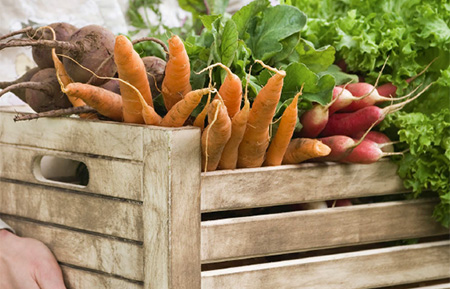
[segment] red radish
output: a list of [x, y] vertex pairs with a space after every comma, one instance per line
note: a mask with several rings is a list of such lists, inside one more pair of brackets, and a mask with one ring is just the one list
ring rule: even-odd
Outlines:
[[328, 207], [334, 208], [335, 207], [352, 206], [353, 204], [351, 200], [349, 199], [338, 199], [340, 200], [328, 201], [327, 202]]
[[362, 81], [357, 82], [359, 83], [348, 84], [345, 88], [350, 91], [351, 94], [358, 99], [354, 101], [349, 105], [342, 110], [347, 112], [351, 111], [355, 111], [363, 107], [373, 105], [379, 102], [391, 100], [390, 98], [381, 97], [376, 90], [376, 87], [389, 57], [387, 57], [382, 67], [380, 72], [374, 85], [369, 84]]
[[371, 131], [367, 133], [363, 131], [362, 131], [353, 135], [354, 139], [359, 139], [363, 137], [366, 133], [365, 139], [374, 141], [375, 142], [381, 145], [385, 146], [381, 147], [382, 151], [387, 152], [393, 152], [394, 150], [393, 143], [389, 138], [388, 136], [383, 133], [376, 131]]
[[369, 140], [363, 140], [360, 144], [353, 149], [346, 157], [341, 160], [342, 162], [347, 163], [370, 164], [376, 162], [382, 158], [387, 156], [400, 155], [403, 153], [387, 152], [383, 152], [380, 147], [380, 145], [373, 141]]
[[346, 87], [336, 86], [333, 90], [333, 100], [335, 100], [333, 104], [331, 105], [329, 109], [329, 113], [330, 115], [346, 107], [352, 103], [354, 101], [359, 99], [355, 97], [354, 97], [349, 90], [346, 89]]
[[351, 93], [346, 90], [344, 85], [344, 88], [339, 87], [335, 87], [333, 90], [332, 98], [331, 102], [324, 106], [319, 104], [315, 104], [311, 109], [302, 114], [300, 118], [300, 123], [302, 124], [302, 128], [299, 135], [300, 137], [311, 138], [316, 138], [325, 127], [328, 121], [329, 116], [337, 110], [348, 105], [350, 103], [355, 99], [351, 94]]
[[347, 90], [355, 97], [360, 99], [356, 100], [346, 107], [341, 110], [347, 112], [352, 112], [365, 107], [377, 104], [378, 103], [388, 101], [392, 101], [392, 98], [383, 96], [381, 96], [375, 86], [368, 83], [361, 82], [359, 83], [355, 83], [347, 85]]
[[302, 128], [299, 134], [300, 137], [312, 138], [317, 137], [320, 133], [325, 127], [328, 121], [329, 115], [328, 107], [320, 104], [315, 104], [311, 109], [302, 114], [300, 118], [300, 123], [302, 124]]
[[359, 110], [355, 112], [334, 114], [330, 116], [329, 120], [326, 126], [322, 132], [321, 131], [321, 136], [328, 136], [339, 135], [352, 136], [356, 132], [362, 131], [366, 131], [371, 125], [375, 123], [377, 124], [383, 120], [386, 113], [385, 110], [376, 106], [370, 106]]
[[[424, 89], [412, 98], [400, 103], [395, 104], [382, 108], [378, 107], [374, 105], [363, 108], [356, 111], [355, 112], [334, 114], [330, 116], [327, 125], [321, 133], [323, 137], [335, 135], [343, 135], [350, 136], [361, 131], [367, 131], [372, 126], [381, 122], [387, 114], [400, 110], [405, 105], [418, 97], [433, 84], [430, 84]], [[418, 88], [417, 88], [409, 94], [413, 94]]]
[[331, 152], [327, 156], [321, 157], [314, 159], [314, 161], [338, 161], [344, 158], [350, 151], [354, 147], [355, 143], [354, 139], [350, 137], [342, 135], [335, 135], [318, 139], [321, 141], [331, 149]]
[[[397, 88], [394, 84], [390, 83], [386, 83], [378, 87], [378, 91], [379, 95], [387, 97], [395, 97], [396, 95]], [[431, 65], [437, 58], [435, 58], [420, 72], [416, 75], [410, 78], [406, 79], [406, 82], [409, 83], [411, 82], [424, 73]]]
[[[351, 137], [343, 135], [335, 135], [322, 138], [319, 138], [319, 140], [330, 148], [331, 152], [326, 156], [314, 159], [314, 161], [340, 161], [349, 155], [355, 147], [359, 145], [371, 132], [371, 130], [375, 125], [377, 123], [373, 123], [358, 139], [354, 139]], [[380, 144], [380, 147], [386, 145], [384, 144]]]
[[353, 204], [351, 200], [347, 199], [342, 199], [340, 200], [336, 200], [335, 207], [352, 206]]

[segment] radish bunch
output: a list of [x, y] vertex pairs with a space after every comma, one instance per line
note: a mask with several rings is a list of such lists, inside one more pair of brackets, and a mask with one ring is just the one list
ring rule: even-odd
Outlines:
[[[408, 103], [420, 96], [430, 85], [414, 95], [419, 87], [415, 89], [409, 94], [402, 97], [394, 98], [380, 95], [376, 87], [368, 83], [360, 82], [334, 87], [332, 101], [326, 106], [316, 104], [301, 116], [300, 121], [303, 127], [299, 135], [303, 137], [317, 138], [331, 148], [331, 153], [327, 156], [315, 159], [315, 161], [328, 161], [369, 164], [377, 161], [383, 157], [401, 154], [393, 151], [393, 144], [389, 138], [380, 132], [370, 131], [373, 127], [377, 125], [389, 114], [401, 109]], [[384, 102], [391, 102], [391, 104], [382, 108], [378, 105]]]

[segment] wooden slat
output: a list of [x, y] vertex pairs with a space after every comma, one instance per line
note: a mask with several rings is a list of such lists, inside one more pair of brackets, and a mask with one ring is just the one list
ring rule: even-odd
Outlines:
[[439, 284], [426, 286], [414, 287], [409, 288], [411, 289], [449, 289], [450, 287], [450, 283], [448, 282], [444, 284]]
[[302, 211], [208, 221], [202, 222], [202, 232], [201, 236], [202, 248], [202, 262], [206, 263], [241, 258], [278, 254], [316, 249], [345, 246], [442, 234], [448, 232], [431, 217], [436, 202], [428, 200], [418, 200], [416, 201], [401, 201], [325, 209]]
[[85, 120], [74, 118], [63, 117], [57, 118], [42, 118], [37, 120], [14, 122], [13, 119], [15, 113], [7, 112], [0, 112], [0, 143], [17, 144], [64, 151], [71, 152], [85, 153], [111, 157], [135, 160], [142, 160], [143, 154], [143, 140], [142, 138], [144, 126], [126, 124], [115, 122], [103, 121]]
[[96, 197], [83, 194], [78, 194], [73, 192], [33, 185], [21, 184], [0, 181], [0, 214], [15, 215], [45, 222], [53, 223], [75, 228], [128, 239], [141, 241], [143, 240], [142, 219], [142, 205], [131, 202], [102, 197]]
[[276, 288], [280, 289], [315, 288], [320, 289], [324, 288], [349, 289], [356, 288], [361, 289], [412, 283], [420, 281], [432, 280], [450, 277], [450, 241], [442, 241], [419, 244], [330, 255], [293, 260], [245, 266], [202, 272], [202, 288], [215, 289], [233, 289], [237, 288], [256, 289], [271, 289]]
[[200, 206], [200, 130], [196, 128], [188, 128], [181, 130], [166, 131], [160, 130], [146, 130], [145, 139], [147, 144], [151, 141], [151, 145], [147, 147], [144, 164], [144, 227], [146, 232], [144, 241], [145, 255], [145, 288], [170, 289], [200, 289], [201, 279], [200, 244], [200, 225], [201, 221]]
[[[2, 160], [0, 163], [0, 178], [4, 178], [39, 184], [44, 184], [56, 187], [73, 189], [85, 192], [89, 192], [123, 198], [142, 201], [142, 194], [143, 164], [138, 162], [113, 159], [108, 159], [73, 153], [67, 153], [58, 151], [21, 146], [4, 144], [0, 144], [0, 149]], [[82, 162], [87, 166], [89, 173], [89, 182], [87, 186], [83, 186], [62, 182], [58, 182], [46, 179], [41, 176], [39, 162], [42, 156], [50, 156]]]
[[133, 242], [126, 242], [111, 238], [74, 231], [66, 228], [62, 228], [40, 223], [32, 222], [18, 218], [7, 216], [1, 216], [2, 220], [8, 223], [16, 232], [20, 236], [33, 238], [41, 241], [49, 247], [56, 257], [58, 261], [64, 263], [120, 276], [130, 279], [135, 280], [143, 281], [143, 250], [142, 246]]
[[101, 289], [117, 289], [121, 288], [132, 289], [144, 289], [144, 286], [140, 283], [133, 282], [128, 280], [106, 275], [100, 274], [93, 272], [77, 269], [63, 265], [61, 266], [63, 273], [63, 275], [67, 289], [86, 289], [90, 288]]
[[201, 208], [202, 212], [259, 207], [325, 200], [339, 199], [400, 193], [405, 190], [401, 180], [396, 174], [397, 166], [389, 161], [382, 161], [369, 165], [326, 163], [308, 163], [297, 165], [289, 165], [251, 169], [226, 170], [202, 173], [202, 191]]

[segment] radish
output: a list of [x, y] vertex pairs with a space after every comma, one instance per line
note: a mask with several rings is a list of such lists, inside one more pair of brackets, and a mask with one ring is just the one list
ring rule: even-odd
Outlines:
[[349, 199], [338, 199], [340, 200], [328, 201], [327, 202], [328, 207], [332, 208], [337, 207], [352, 206], [353, 204], [351, 200]]
[[116, 72], [116, 67], [112, 56], [115, 42], [115, 35], [107, 29], [98, 25], [87, 25], [74, 32], [67, 41], [39, 39], [37, 40], [29, 39], [25, 40], [21, 39], [13, 39], [4, 43], [0, 43], [0, 50], [9, 47], [28, 46], [46, 48], [58, 48], [62, 50], [66, 57], [63, 58], [64, 65], [68, 74], [75, 82], [90, 83], [94, 85], [99, 85], [107, 81], [93, 76], [92, 72], [103, 77], [113, 77]]
[[360, 139], [361, 138], [366, 134], [365, 139], [371, 140], [383, 146], [381, 147], [382, 151], [387, 152], [394, 152], [394, 148], [393, 144], [396, 143], [391, 141], [388, 136], [383, 133], [376, 131], [371, 131], [367, 133], [363, 131], [360, 131], [352, 136], [356, 139]]
[[[394, 84], [390, 83], [386, 83], [378, 87], [378, 91], [379, 95], [387, 97], [395, 97], [396, 95], [397, 88]], [[427, 71], [427, 70], [436, 59], [437, 61], [437, 57], [431, 61], [423, 70], [416, 75], [410, 78], [406, 79], [406, 81], [408, 84]]]
[[347, 112], [352, 112], [368, 106], [374, 105], [378, 103], [388, 101], [392, 101], [392, 98], [390, 97], [381, 96], [376, 88], [372, 85], [368, 83], [361, 82], [359, 83], [355, 83], [347, 85], [347, 90], [355, 97], [360, 100], [353, 100], [349, 105], [342, 109], [342, 111]]
[[359, 99], [355, 97], [354, 97], [349, 90], [346, 89], [346, 86], [340, 87], [342, 86], [336, 86], [333, 90], [333, 99], [336, 99], [329, 109], [329, 113], [330, 115], [346, 107], [352, 103], [354, 101]]
[[382, 158], [388, 156], [398, 155], [402, 155], [402, 152], [397, 153], [395, 152], [383, 152], [379, 144], [373, 141], [365, 139], [357, 146], [344, 158], [340, 161], [347, 163], [370, 164], [376, 162]]
[[334, 135], [327, 137], [319, 138], [319, 140], [330, 148], [331, 152], [326, 156], [317, 158], [312, 161], [332, 161], [336, 162], [339, 161], [345, 157], [355, 145], [355, 140], [350, 137], [342, 135]]
[[[327, 124], [320, 135], [322, 136], [343, 135], [350, 136], [361, 131], [366, 131], [371, 127], [381, 122], [387, 114], [397, 111], [403, 108], [403, 106], [420, 96], [423, 92], [429, 88], [432, 84], [430, 84], [415, 96], [405, 101], [382, 108], [374, 105], [362, 108], [354, 112], [346, 113], [336, 113], [330, 116]], [[415, 88], [408, 96], [414, 93], [419, 88]]]
[[320, 133], [325, 127], [328, 121], [329, 115], [328, 107], [319, 104], [315, 104], [311, 109], [302, 114], [300, 118], [300, 123], [302, 124], [302, 128], [298, 135], [301, 137], [312, 138], [317, 137]]
[[302, 128], [299, 134], [300, 137], [313, 138], [317, 137], [320, 133], [325, 127], [328, 121], [330, 115], [341, 108], [346, 106], [355, 99], [348, 90], [346, 90], [344, 85], [344, 88], [336, 87], [333, 89], [332, 100], [330, 103], [324, 106], [319, 104], [315, 104], [311, 109], [302, 114], [300, 118], [300, 123], [302, 124]]

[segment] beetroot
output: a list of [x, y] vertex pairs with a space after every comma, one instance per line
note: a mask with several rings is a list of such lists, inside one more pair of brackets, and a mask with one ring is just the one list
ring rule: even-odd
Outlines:
[[154, 98], [161, 93], [161, 86], [165, 75], [166, 61], [158, 57], [152, 56], [147, 56], [142, 58], [148, 75], [148, 79], [151, 90], [152, 96]]
[[4, 89], [8, 88], [8, 91], [10, 91], [13, 93], [23, 101], [25, 102], [25, 88], [13, 88], [15, 87], [9, 88], [12, 86], [21, 83], [30, 81], [34, 74], [35, 74], [41, 69], [38, 67], [36, 67], [29, 70], [20, 77], [14, 81], [10, 81], [0, 82], [0, 89]]
[[63, 57], [63, 62], [67, 72], [72, 79], [76, 82], [89, 83], [95, 85], [100, 85], [107, 80], [93, 76], [92, 72], [103, 77], [113, 77], [116, 72], [116, 69], [113, 57], [113, 53], [115, 41], [115, 35], [107, 29], [98, 25], [89, 25], [81, 28], [74, 32], [67, 41], [51, 40], [42, 39], [34, 40], [13, 39], [4, 43], [0, 43], [0, 50], [9, 47], [28, 46], [46, 48], [53, 48], [60, 49], [66, 57]]
[[[32, 55], [33, 59], [37, 65], [41, 68], [53, 68], [54, 64], [51, 55], [51, 48], [37, 46], [32, 48]], [[57, 23], [53, 23], [47, 26], [52, 27], [55, 32], [56, 40], [63, 41], [69, 40], [71, 36], [78, 28], [70, 24], [62, 22]], [[36, 32], [36, 35], [32, 38], [36, 40], [41, 39], [52, 40], [53, 36], [52, 32], [48, 29], [43, 29]], [[56, 52], [58, 54], [62, 54], [62, 49], [57, 47]]]
[[71, 107], [72, 105], [65, 94], [61, 90], [60, 85], [56, 77], [56, 71], [52, 67], [40, 70], [34, 74], [30, 81], [15, 84], [6, 88], [0, 92], [0, 96], [9, 91], [16, 89], [25, 89], [25, 95], [24, 100], [34, 111], [39, 112]]

